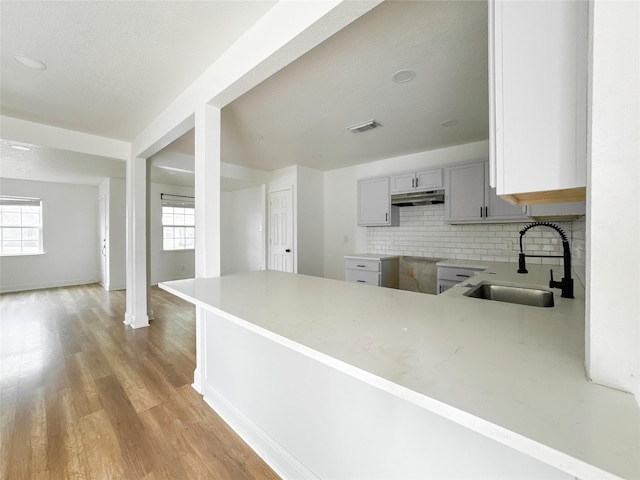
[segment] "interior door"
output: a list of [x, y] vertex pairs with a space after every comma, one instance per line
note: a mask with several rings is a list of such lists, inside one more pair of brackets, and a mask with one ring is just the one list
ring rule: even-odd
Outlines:
[[98, 199], [98, 248], [99, 252], [98, 257], [99, 276], [100, 282], [105, 288], [108, 288], [107, 267], [106, 256], [107, 258], [107, 216], [106, 203], [107, 197], [105, 196]]
[[273, 270], [294, 273], [293, 262], [293, 187], [287, 187], [287, 188], [269, 192], [269, 269]]

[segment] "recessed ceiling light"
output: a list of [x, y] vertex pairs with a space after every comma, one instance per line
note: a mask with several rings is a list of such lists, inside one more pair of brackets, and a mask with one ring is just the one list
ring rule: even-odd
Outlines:
[[392, 80], [397, 83], [407, 83], [413, 80], [416, 76], [416, 72], [411, 70], [399, 70], [392, 75]]
[[27, 147], [19, 145], [11, 145], [11, 148], [22, 151], [30, 151], [31, 149]]
[[446, 127], [452, 127], [458, 125], [459, 121], [455, 119], [453, 119], [451, 120], [445, 121], [441, 123], [441, 126]]
[[46, 70], [47, 66], [42, 62], [34, 58], [27, 55], [21, 54], [14, 55], [14, 59], [19, 63], [26, 67], [37, 70]]
[[381, 124], [374, 120], [370, 120], [365, 122], [364, 122], [347, 127], [347, 129], [354, 133], [361, 133], [382, 126]]

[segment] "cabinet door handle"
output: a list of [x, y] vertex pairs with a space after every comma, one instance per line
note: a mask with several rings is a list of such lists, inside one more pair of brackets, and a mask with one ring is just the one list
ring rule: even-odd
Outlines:
[[357, 280], [357, 283], [366, 283], [366, 281], [362, 280]]
[[415, 188], [415, 178], [412, 178], [412, 188]]
[[357, 265], [357, 267], [361, 268], [365, 268], [365, 265], [359, 265], [361, 264]]
[[388, 213], [385, 213], [385, 222], [388, 222]]
[[462, 277], [467, 278], [471, 277], [469, 275], [461, 274], [456, 274], [456, 277]]
[[415, 187], [417, 188], [419, 185], [419, 178], [415, 178]]
[[485, 208], [485, 218], [488, 218], [488, 208], [487, 206], [483, 207]]
[[481, 205], [480, 210], [480, 215], [482, 219], [483, 217], [483, 208]]

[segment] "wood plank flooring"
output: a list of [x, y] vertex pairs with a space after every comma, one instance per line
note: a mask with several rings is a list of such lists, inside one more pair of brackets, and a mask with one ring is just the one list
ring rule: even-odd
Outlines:
[[152, 306], [156, 318], [149, 328], [134, 330], [124, 325], [125, 295], [124, 291], [110, 292], [95, 284], [0, 295], [0, 479], [278, 479], [276, 474], [209, 408], [191, 386], [195, 362], [195, 314], [193, 306], [157, 288], [152, 288]]

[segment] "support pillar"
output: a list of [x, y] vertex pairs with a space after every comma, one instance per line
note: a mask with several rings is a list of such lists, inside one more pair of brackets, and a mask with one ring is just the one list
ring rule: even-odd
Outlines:
[[[195, 272], [196, 278], [216, 277], [221, 275], [221, 226], [221, 214], [220, 210], [221, 200], [221, 155], [220, 151], [221, 139], [221, 113], [219, 108], [205, 104], [196, 110], [195, 115], [195, 211], [196, 217], [195, 250]], [[205, 363], [204, 336], [206, 325], [207, 312], [202, 307], [196, 307], [196, 367], [193, 386], [199, 393], [204, 394], [204, 367]]]
[[124, 323], [134, 328], [146, 327], [149, 325], [148, 308], [147, 250], [147, 176], [146, 159], [133, 157], [127, 161], [126, 194], [127, 198], [126, 227], [126, 308]]

